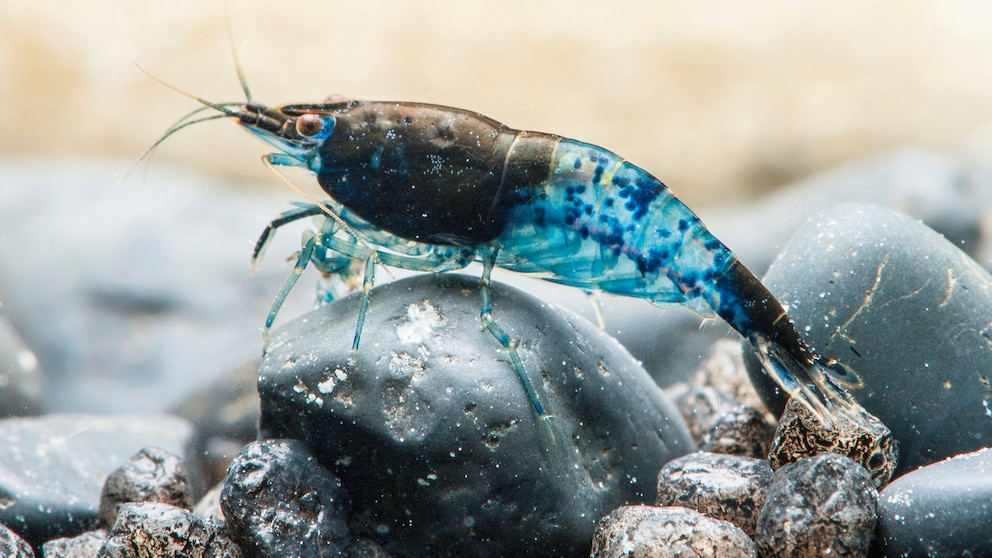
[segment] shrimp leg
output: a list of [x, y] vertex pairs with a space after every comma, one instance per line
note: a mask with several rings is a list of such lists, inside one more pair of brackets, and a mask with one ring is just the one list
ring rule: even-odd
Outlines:
[[491, 293], [491, 273], [496, 261], [498, 248], [493, 248], [490, 253], [483, 256], [483, 271], [480, 282], [480, 288], [482, 299], [482, 305], [480, 317], [486, 328], [501, 345], [508, 351], [511, 361], [520, 381], [524, 388], [538, 416], [546, 421], [552, 418], [545, 410], [527, 374], [517, 350], [518, 342], [493, 320], [492, 316]]

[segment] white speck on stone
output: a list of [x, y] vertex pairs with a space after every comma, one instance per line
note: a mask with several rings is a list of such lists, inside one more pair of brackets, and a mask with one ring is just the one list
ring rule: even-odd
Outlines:
[[318, 391], [326, 395], [332, 393], [338, 381], [345, 381], [347, 378], [347, 373], [339, 368], [337, 368], [322, 381], [317, 385]]
[[406, 319], [396, 325], [396, 333], [399, 340], [404, 343], [421, 343], [433, 337], [435, 329], [445, 324], [446, 320], [440, 313], [438, 307], [434, 306], [428, 299], [419, 304], [414, 303], [407, 305]]

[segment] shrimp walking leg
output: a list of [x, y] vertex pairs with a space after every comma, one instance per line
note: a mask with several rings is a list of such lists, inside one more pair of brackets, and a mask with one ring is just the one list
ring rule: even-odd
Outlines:
[[491, 293], [491, 273], [496, 260], [496, 249], [492, 253], [483, 258], [484, 267], [480, 283], [482, 300], [482, 306], [480, 314], [481, 319], [486, 328], [493, 336], [508, 352], [514, 368], [538, 416], [545, 420], [551, 419], [551, 415], [547, 414], [527, 374], [517, 349], [518, 342], [493, 320], [492, 316]]

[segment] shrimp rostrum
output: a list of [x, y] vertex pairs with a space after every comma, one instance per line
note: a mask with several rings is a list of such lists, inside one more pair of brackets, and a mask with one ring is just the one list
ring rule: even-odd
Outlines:
[[[328, 274], [348, 270], [364, 260], [363, 297], [353, 348], [357, 350], [376, 264], [429, 272], [456, 270], [481, 261], [481, 321], [508, 353], [538, 415], [548, 416], [528, 377], [513, 340], [494, 320], [489, 293], [491, 270], [496, 266], [519, 272], [541, 274], [547, 280], [592, 291], [682, 305], [703, 316], [719, 316], [751, 343], [766, 370], [784, 391], [802, 400], [829, 424], [835, 408], [854, 404], [843, 387], [857, 384], [857, 377], [842, 363], [820, 356], [807, 345], [779, 302], [659, 179], [604, 148], [555, 135], [513, 129], [483, 115], [460, 109], [420, 103], [347, 101], [269, 107], [250, 101], [244, 104], [199, 102], [231, 118], [279, 151], [263, 158], [269, 165], [302, 167], [314, 172], [329, 201], [301, 204], [269, 225], [256, 248], [256, 260], [273, 230], [289, 221], [325, 214], [321, 229], [306, 236], [294, 273], [276, 300], [266, 324], [267, 330], [290, 288], [308, 262]], [[195, 121], [178, 123], [169, 133]]]

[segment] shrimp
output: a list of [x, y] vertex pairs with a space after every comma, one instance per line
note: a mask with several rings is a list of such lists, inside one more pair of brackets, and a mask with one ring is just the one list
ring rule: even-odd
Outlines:
[[601, 147], [552, 134], [517, 130], [480, 114], [462, 109], [421, 103], [344, 100], [270, 107], [253, 101], [239, 69], [247, 103], [215, 103], [195, 97], [212, 116], [180, 120], [155, 145], [179, 129], [197, 122], [227, 116], [278, 151], [262, 157], [267, 167], [292, 166], [311, 170], [330, 199], [303, 204], [270, 223], [257, 244], [251, 260], [257, 263], [271, 234], [283, 224], [308, 217], [322, 217], [318, 230], [306, 234], [293, 271], [270, 310], [264, 329], [267, 334], [284, 300], [309, 262], [326, 275], [345, 272], [356, 275], [364, 261], [361, 302], [352, 351], [357, 354], [377, 264], [424, 272], [450, 272], [481, 261], [481, 322], [506, 351], [538, 417], [550, 418], [529, 379], [513, 339], [493, 318], [490, 290], [492, 269], [499, 267], [586, 290], [645, 299], [658, 305], [680, 304], [705, 317], [719, 316], [751, 343], [764, 368], [784, 391], [804, 402], [828, 427], [837, 409], [856, 405], [844, 388], [858, 385], [858, 377], [845, 364], [822, 356], [808, 346], [777, 299], [667, 186], [648, 172]]

